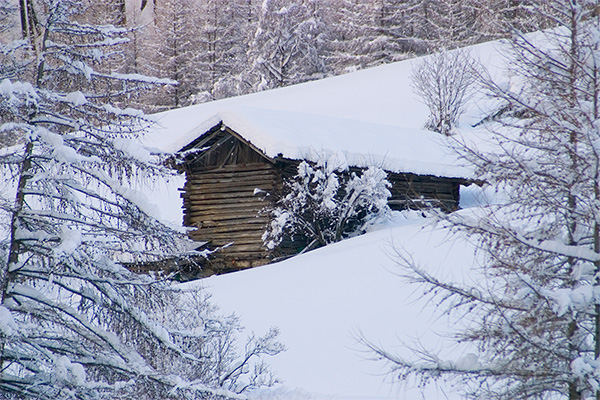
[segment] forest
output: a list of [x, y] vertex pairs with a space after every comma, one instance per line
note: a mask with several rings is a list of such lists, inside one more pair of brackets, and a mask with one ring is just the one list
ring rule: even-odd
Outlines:
[[[171, 80], [171, 84], [159, 85], [143, 95], [127, 94], [127, 102], [148, 112], [152, 112], [290, 85], [430, 53], [442, 49], [450, 49], [496, 39], [507, 35], [508, 27], [529, 31], [549, 26], [552, 22], [541, 13], [531, 13], [523, 2], [511, 0], [289, 0], [121, 0], [117, 1], [89, 1], [78, 19], [95, 24], [109, 24], [127, 29], [127, 42], [105, 62], [111, 70], [126, 73], [137, 73]], [[35, 0], [21, 0], [22, 20], [13, 27], [11, 34], [34, 39], [38, 34]]]
[[[441, 87], [438, 73], [468, 71], [439, 62], [456, 48], [504, 37], [511, 81], [497, 83], [476, 65], [469, 69], [492, 106], [473, 126], [460, 126], [458, 118], [430, 118], [424, 129], [438, 130], [440, 138], [455, 140], [453, 150], [472, 167], [481, 184], [503, 195], [502, 201], [449, 214], [423, 209], [418, 216], [465, 236], [483, 261], [473, 267], [484, 279], [473, 282], [449, 282], [431, 273], [404, 251], [394, 253], [403, 279], [422, 288], [447, 316], [462, 315], [468, 324], [451, 338], [477, 352], [466, 360], [442, 360], [436, 349], [414, 346], [412, 355], [404, 358], [364, 337], [357, 338], [371, 356], [384, 361], [395, 380], [417, 379], [424, 384], [443, 376], [458, 382], [467, 397], [489, 399], [600, 399], [600, 56], [600, 12], [596, 0], [541, 1], [364, 0], [155, 1], [0, 0], [0, 166], [3, 176], [0, 201], [0, 399], [209, 399], [242, 398], [250, 392], [279, 383], [265, 360], [284, 351], [276, 327], [240, 340], [238, 317], [219, 313], [205, 292], [173, 286], [168, 277], [135, 274], [125, 266], [133, 262], [153, 262], [171, 257], [200, 256], [182, 230], [161, 222], [148, 202], [148, 189], [176, 175], [166, 161], [170, 155], [142, 145], [140, 139], [155, 122], [153, 112], [305, 82], [421, 55], [440, 54], [420, 59], [425, 73], [416, 89], [427, 96]], [[472, 146], [459, 135], [481, 133], [489, 148]], [[380, 172], [371, 170], [375, 182], [383, 183]], [[305, 165], [307, 182], [314, 172]]]

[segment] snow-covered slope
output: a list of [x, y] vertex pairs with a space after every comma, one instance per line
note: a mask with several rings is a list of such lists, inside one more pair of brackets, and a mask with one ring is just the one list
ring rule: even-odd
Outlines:
[[[221, 121], [241, 133], [247, 134], [254, 144], [268, 155], [275, 156], [279, 153], [290, 158], [314, 158], [323, 153], [330, 153], [357, 165], [378, 165], [390, 170], [454, 177], [470, 176], [470, 170], [465, 168], [446, 147], [442, 136], [421, 129], [428, 115], [427, 107], [422, 104], [410, 85], [410, 73], [418, 58], [381, 66], [321, 80], [202, 104], [153, 115], [157, 123], [144, 139], [145, 146], [168, 152], [175, 152]], [[181, 201], [176, 189], [183, 186], [183, 177], [162, 188], [157, 188], [153, 199], [158, 204], [162, 220], [177, 224], [182, 222]], [[501, 42], [491, 42], [474, 46], [468, 49], [470, 55], [485, 65], [492, 75], [499, 77], [504, 62], [500, 54]], [[468, 135], [471, 125], [480, 121], [489, 106], [480, 96], [473, 96], [469, 100], [462, 120], [462, 131]]]
[[[430, 346], [460, 362], [464, 349], [449, 347], [448, 335], [462, 323], [441, 315], [435, 304], [421, 294], [419, 288], [408, 284], [397, 276], [396, 249], [404, 249], [425, 267], [443, 277], [465, 280], [477, 279], [472, 268], [475, 262], [474, 247], [464, 238], [454, 235], [414, 214], [403, 214], [391, 223], [365, 235], [337, 243], [279, 263], [186, 284], [205, 287], [224, 312], [237, 312], [247, 329], [262, 333], [272, 326], [280, 327], [282, 340], [288, 350], [270, 361], [283, 385], [274, 392], [258, 394], [260, 398], [291, 399], [460, 399], [460, 390], [445, 381], [422, 390], [417, 382], [409, 382], [403, 386], [391, 385], [383, 365], [369, 360], [356, 338], [359, 332], [375, 343], [404, 354], [409, 351], [399, 343]], [[310, 135], [302, 135], [308, 122], [320, 121], [318, 129], [346, 125], [354, 128], [352, 135], [367, 132], [374, 127], [383, 127], [392, 134], [378, 145], [383, 151], [367, 150], [366, 155], [376, 159], [407, 143], [404, 157], [412, 168], [427, 167], [426, 159], [439, 162], [436, 167], [450, 173], [441, 147], [430, 147], [422, 140], [432, 133], [424, 133], [421, 128], [427, 116], [427, 108], [419, 102], [410, 85], [410, 71], [416, 61], [404, 61], [320, 81], [194, 106], [157, 115], [158, 126], [147, 139], [147, 145], [174, 152], [220, 121], [252, 132], [268, 155], [295, 140], [299, 143], [289, 153], [319, 149]], [[472, 47], [469, 51], [497, 77], [503, 66], [496, 42]], [[472, 97], [462, 120], [466, 140], [472, 139], [470, 125], [479, 121], [489, 107], [481, 97]], [[282, 140], [276, 147], [272, 140]], [[260, 124], [270, 121], [268, 128]], [[463, 193], [463, 199], [471, 198]]]
[[[420, 62], [420, 57], [350, 73], [343, 75], [267, 91], [215, 101], [156, 114], [154, 117], [158, 123], [147, 139], [147, 144], [170, 152], [177, 151], [205, 129], [215, 120], [215, 115], [225, 112], [235, 113], [239, 110], [275, 111], [290, 112], [310, 116], [322, 116], [332, 119], [350, 120], [420, 131], [428, 115], [427, 107], [421, 103], [410, 84], [411, 70], [415, 64]], [[487, 67], [494, 76], [503, 68], [504, 63], [499, 50], [502, 42], [490, 42], [466, 48], [470, 55]], [[480, 102], [475, 103], [476, 98], [472, 98], [470, 110], [462, 121], [467, 124], [477, 120], [481, 113]]]
[[206, 287], [223, 311], [237, 313], [248, 330], [263, 333], [272, 325], [281, 328], [281, 339], [288, 350], [269, 361], [283, 383], [282, 387], [265, 397], [279, 399], [429, 399], [459, 399], [459, 391], [447, 383], [421, 390], [414, 381], [405, 386], [391, 385], [382, 364], [367, 360], [371, 354], [365, 354], [356, 339], [359, 332], [372, 341], [407, 355], [407, 349], [397, 346], [402, 342], [413, 344], [417, 342], [452, 353], [453, 360], [461, 357], [460, 349], [448, 348], [444, 338], [457, 324], [441, 315], [416, 286], [410, 285], [394, 274], [398, 273], [396, 249], [406, 250], [433, 272], [460, 280], [473, 278], [467, 267], [473, 264], [474, 250], [463, 238], [452, 235], [447, 230], [429, 225], [429, 221], [414, 213], [398, 215], [393, 222], [365, 235], [340, 242], [279, 263], [221, 276], [215, 276], [185, 285]]

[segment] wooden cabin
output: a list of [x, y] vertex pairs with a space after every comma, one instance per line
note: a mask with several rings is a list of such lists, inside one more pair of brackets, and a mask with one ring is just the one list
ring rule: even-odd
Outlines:
[[[301, 239], [282, 243], [280, 247], [271, 253], [263, 247], [262, 236], [270, 218], [265, 208], [276, 201], [282, 190], [284, 180], [296, 174], [298, 165], [302, 160], [286, 158], [279, 154], [273, 158], [268, 156], [243, 136], [243, 132], [236, 132], [221, 121], [179, 150], [181, 161], [178, 166], [186, 173], [186, 184], [182, 191], [184, 214], [184, 226], [196, 228], [190, 232], [190, 237], [197, 241], [206, 242], [209, 249], [220, 249], [206, 268], [205, 274], [228, 272], [265, 264], [277, 259], [295, 254], [307, 244]], [[453, 177], [442, 177], [412, 173], [388, 172], [388, 179], [392, 184], [389, 202], [390, 207], [397, 210], [434, 205], [448, 211], [457, 210], [459, 202], [459, 186], [466, 183], [466, 179]]]

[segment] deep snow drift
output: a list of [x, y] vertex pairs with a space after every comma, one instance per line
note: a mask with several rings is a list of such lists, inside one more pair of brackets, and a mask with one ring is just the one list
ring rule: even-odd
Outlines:
[[394, 221], [362, 236], [350, 239], [274, 264], [184, 284], [184, 287], [203, 287], [213, 295], [213, 301], [221, 307], [221, 311], [238, 313], [247, 331], [264, 332], [271, 326], [279, 327], [287, 351], [269, 360], [277, 376], [284, 382], [276, 391], [253, 394], [260, 397], [280, 399], [300, 398], [319, 399], [459, 399], [459, 390], [447, 382], [430, 386], [422, 391], [416, 382], [393, 386], [384, 364], [368, 360], [371, 356], [356, 340], [360, 333], [372, 341], [404, 355], [410, 354], [409, 350], [400, 346], [401, 342], [411, 345], [419, 344], [439, 350], [456, 360], [470, 356], [462, 350], [451, 346], [447, 336], [461, 323], [441, 315], [434, 302], [430, 302], [418, 286], [408, 284], [395, 274], [399, 272], [396, 251], [406, 251], [433, 273], [459, 281], [474, 279], [470, 268], [474, 263], [474, 247], [464, 239], [440, 227], [431, 226], [431, 221], [413, 212], [395, 215]]
[[[409, 355], [411, 351], [404, 345], [429, 347], [459, 363], [470, 358], [468, 350], [452, 347], [449, 335], [464, 323], [443, 315], [435, 302], [423, 295], [420, 287], [409, 284], [396, 275], [398, 271], [396, 251], [406, 251], [431, 272], [460, 281], [477, 279], [475, 247], [464, 238], [454, 234], [415, 213], [395, 214], [394, 220], [372, 232], [274, 264], [185, 284], [184, 287], [202, 287], [212, 293], [214, 302], [226, 313], [235, 312], [249, 331], [261, 334], [272, 326], [278, 327], [287, 351], [269, 360], [282, 384], [273, 391], [253, 393], [254, 397], [280, 399], [460, 399], [460, 389], [449, 382], [437, 382], [423, 389], [413, 380], [402, 385], [394, 384], [383, 363], [369, 360], [372, 356], [356, 341], [359, 334], [400, 354]], [[220, 121], [250, 132], [269, 155], [272, 135], [293, 158], [293, 152], [316, 149], [310, 135], [305, 137], [304, 150], [300, 149], [307, 121], [321, 121], [320, 126], [332, 129], [338, 124], [346, 129], [355, 121], [356, 130], [348, 134], [354, 136], [385, 126], [386, 140], [378, 147], [386, 149], [406, 148], [399, 150], [410, 168], [423, 173], [443, 172], [456, 176], [466, 176], [462, 165], [449, 166], [447, 155], [440, 143], [433, 147], [426, 145], [432, 133], [421, 130], [427, 116], [427, 107], [419, 102], [410, 85], [410, 72], [418, 58], [323, 80], [199, 105], [156, 115], [158, 126], [146, 140], [146, 145], [174, 152]], [[499, 42], [494, 42], [472, 47], [469, 53], [488, 67], [492, 75], [499, 77], [504, 65], [498, 52]], [[478, 135], [470, 126], [478, 122], [491, 106], [484, 98], [470, 98], [461, 128], [469, 141]], [[179, 200], [174, 198], [172, 188], [159, 202], [163, 218], [174, 222], [180, 220]], [[473, 196], [478, 190], [473, 188], [461, 191], [463, 208], [478, 202]], [[371, 150], [368, 156], [386, 160], [389, 153]], [[326, 144], [335, 151], [336, 143]], [[347, 140], [348, 136], [342, 135], [339, 142]], [[284, 147], [292, 143], [296, 149]], [[398, 170], [406, 168], [398, 163]]]

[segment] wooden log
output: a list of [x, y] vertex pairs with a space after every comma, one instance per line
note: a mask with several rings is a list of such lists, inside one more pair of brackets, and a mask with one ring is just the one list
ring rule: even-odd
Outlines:
[[[249, 237], [233, 237], [230, 235], [222, 235], [219, 237], [216, 235], [210, 235], [210, 246], [214, 248], [224, 246], [231, 244], [231, 246], [248, 245], [253, 245], [257, 247], [263, 247], [263, 242], [260, 235], [256, 235]], [[191, 238], [196, 241], [207, 241], [208, 237], [202, 235], [198, 237], [195, 236]]]
[[223, 182], [237, 182], [241, 183], [245, 180], [266, 181], [278, 178], [276, 174], [272, 172], [259, 172], [247, 172], [220, 174], [215, 174], [208, 176], [199, 176], [199, 175], [188, 177], [187, 182], [200, 185], [204, 185], [217, 184]]
[[264, 190], [272, 190], [275, 186], [273, 180], [268, 180], [261, 181], [253, 180], [247, 180], [243, 182], [221, 182], [214, 184], [204, 184], [200, 183], [188, 186], [186, 186], [186, 193], [199, 193], [222, 192], [231, 192], [235, 191], [238, 192], [245, 191], [253, 193], [256, 188]]
[[253, 227], [246, 227], [242, 230], [236, 229], [232, 226], [224, 227], [202, 227], [197, 230], [199, 235], [201, 235], [210, 240], [221, 238], [232, 239], [248, 237], [260, 238], [265, 230], [265, 225], [256, 225]]
[[195, 217], [198, 222], [201, 222], [206, 225], [225, 227], [232, 226], [237, 229], [243, 230], [246, 226], [250, 227], [253, 226], [267, 223], [271, 221], [270, 215], [253, 215], [251, 216], [229, 215], [229, 218], [224, 218], [227, 216], [223, 214], [212, 214], [218, 218], [210, 219], [210, 215], [203, 218]]
[[265, 169], [272, 170], [273, 168], [272, 164], [265, 162], [254, 162], [250, 163], [230, 165], [226, 165], [219, 167], [208, 167], [198, 168], [193, 172], [202, 172], [202, 173], [214, 171], [249, 170], [261, 169]]
[[203, 199], [193, 198], [185, 199], [184, 202], [187, 208], [192, 208], [196, 210], [215, 208], [219, 209], [222, 208], [244, 208], [261, 207], [263, 208], [271, 205], [271, 202], [259, 198], [241, 197], [239, 198], [231, 197], [225, 198], [217, 198]]
[[[274, 175], [278, 172], [271, 166], [264, 168], [259, 165], [253, 164], [252, 167], [246, 168], [239, 166], [225, 166], [221, 168], [201, 171], [193, 171], [187, 174], [189, 179], [201, 179], [199, 180], [227, 177], [225, 176], [236, 177], [240, 176], [244, 177], [259, 176]], [[257, 167], [253, 166], [257, 165]]]
[[191, 217], [210, 219], [214, 216], [218, 220], [228, 219], [249, 218], [260, 217], [263, 215], [268, 216], [268, 211], [262, 212], [266, 205], [253, 205], [255, 206], [241, 205], [225, 204], [221, 207], [217, 205], [194, 208], [189, 208], [185, 214]]
[[256, 180], [260, 181], [261, 180], [277, 179], [278, 175], [275, 171], [248, 171], [244, 172], [222, 173], [215, 173], [208, 175], [189, 175], [186, 177], [188, 182], [203, 184], [214, 184], [223, 181], [236, 181], [241, 182], [248, 179]]
[[235, 225], [221, 226], [208, 226], [204, 225], [197, 228], [194, 232], [198, 232], [206, 236], [213, 234], [217, 235], [217, 234], [221, 235], [225, 234], [229, 235], [233, 238], [242, 235], [250, 234], [251, 233], [255, 235], [261, 234], [265, 229], [266, 225], [262, 224], [246, 224], [236, 227]]
[[225, 199], [238, 199], [247, 202], [255, 201], [260, 202], [277, 198], [275, 195], [266, 195], [264, 191], [256, 194], [252, 191], [240, 192], [241, 191], [219, 192], [205, 192], [193, 191], [180, 196], [185, 201], [203, 201], [207, 202]]
[[262, 244], [235, 244], [235, 243], [231, 245], [219, 251], [219, 252], [224, 254], [238, 252], [255, 252], [261, 254], [266, 253], [266, 251]]
[[241, 241], [239, 242], [233, 242], [235, 243], [227, 242], [214, 242], [213, 248], [222, 247], [219, 251], [225, 253], [223, 254], [240, 251], [240, 249], [244, 251], [251, 251], [263, 253], [265, 249], [262, 242], [257, 242]]
[[195, 193], [191, 194], [188, 198], [192, 201], [211, 200], [228, 199], [255, 199], [260, 200], [253, 192], [247, 191], [249, 192], [218, 193]]
[[271, 221], [268, 219], [259, 219], [255, 221], [245, 222], [241, 222], [234, 218], [226, 218], [223, 216], [206, 217], [200, 218], [191, 216], [189, 219], [191, 227], [195, 227], [199, 229], [206, 229], [210, 228], [215, 229], [235, 229], [239, 230], [244, 229], [250, 230], [258, 227], [265, 226]]
[[268, 217], [268, 211], [263, 211], [263, 208], [259, 207], [224, 207], [220, 208], [217, 206], [211, 207], [213, 208], [190, 209], [184, 214], [192, 217], [199, 218], [199, 220], [211, 220], [213, 217], [217, 220], [247, 218], [259, 218], [263, 216]]
[[224, 238], [234, 240], [237, 238], [250, 237], [256, 238], [260, 238], [265, 230], [260, 226], [255, 227], [257, 228], [251, 229], [237, 230], [233, 227], [220, 227], [214, 228], [210, 227], [204, 228], [205, 227], [200, 228], [196, 231], [198, 235], [203, 235], [206, 239], [211, 240], [219, 238]]
[[242, 260], [252, 262], [259, 262], [259, 260], [264, 260], [268, 262], [268, 258], [270, 254], [266, 252], [238, 251], [240, 252], [232, 252], [227, 254], [223, 254], [215, 253], [214, 260], [221, 261], [219, 260], [229, 261], [233, 260], [240, 261]]
[[251, 197], [243, 197], [241, 198], [229, 197], [225, 199], [199, 199], [193, 196], [183, 200], [190, 206], [197, 205], [201, 207], [221, 206], [225, 207], [230, 206], [237, 205], [241, 207], [252, 206], [253, 204], [257, 206], [259, 205], [266, 206], [270, 204], [269, 201], [257, 196]]
[[238, 240], [243, 241], [249, 241], [262, 242], [261, 238], [264, 230], [260, 229], [239, 231], [231, 230], [216, 230], [208, 228], [209, 229], [199, 229], [189, 233], [190, 237], [198, 238], [205, 241], [209, 241], [213, 242], [217, 241], [222, 242], [234, 242]]

